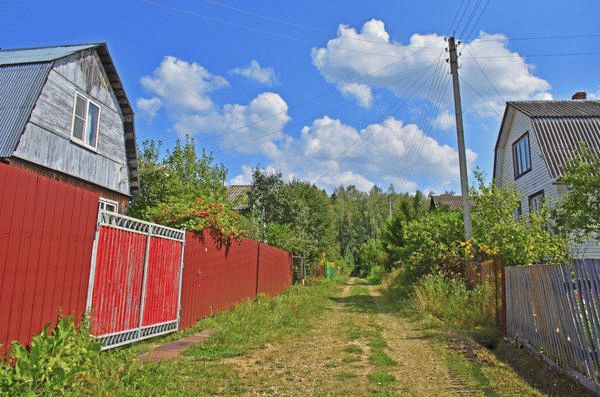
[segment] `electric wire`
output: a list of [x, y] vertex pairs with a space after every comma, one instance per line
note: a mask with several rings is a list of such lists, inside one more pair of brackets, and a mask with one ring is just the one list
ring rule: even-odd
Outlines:
[[[248, 140], [214, 151], [213, 154], [225, 152], [248, 144], [252, 144], [263, 139], [284, 131], [284, 128], [279, 128], [260, 135]], [[433, 66], [435, 62], [428, 67], [420, 69], [404, 76], [399, 80], [392, 84], [381, 87], [373, 92], [377, 93], [389, 89], [399, 84], [403, 81]], [[309, 117], [307, 117], [289, 124], [285, 126], [287, 127], [298, 124], [302, 124], [315, 119], [324, 113], [323, 110], [319, 110], [319, 112]], [[326, 113], [340, 109], [354, 103], [354, 100], [348, 100], [341, 104], [327, 110], [324, 112]]]
[[[354, 143], [338, 156], [329, 161], [335, 164], [340, 165], [352, 155], [354, 148], [359, 146], [366, 142], [374, 133], [374, 129], [371, 133], [363, 133]], [[413, 97], [415, 92], [413, 89], [420, 80], [424, 77], [427, 79], [427, 75], [426, 74], [413, 81], [413, 82], [407, 91], [408, 95], [403, 102], [399, 104], [402, 97], [397, 98], [390, 107], [389, 106], [381, 117], [379, 122], [393, 112], [391, 111], [396, 111], [402, 107]], [[314, 184], [318, 183], [322, 178], [330, 174], [332, 166], [331, 165], [325, 168], [323, 173], [319, 174], [313, 181]], [[436, 64], [434, 61], [426, 70], [428, 70]]]
[[464, 37], [463, 35], [471, 22], [473, 17], [477, 11], [477, 9], [479, 6], [481, 2], [481, 0], [477, 0], [468, 18], [459, 35], [460, 37]]
[[479, 22], [480, 21], [482, 16], [485, 12], [490, 2], [490, 0], [486, 0], [486, 2], [474, 23], [473, 24], [471, 28], [465, 37], [465, 41], [468, 41], [471, 37], [472, 33], [476, 26], [478, 26]]

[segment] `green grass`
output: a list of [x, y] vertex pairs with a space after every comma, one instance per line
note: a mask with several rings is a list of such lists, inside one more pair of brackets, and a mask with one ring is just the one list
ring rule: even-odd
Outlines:
[[383, 386], [393, 382], [397, 379], [392, 375], [386, 372], [374, 372], [370, 374], [367, 377], [370, 381], [377, 384], [378, 385]]
[[356, 378], [358, 375], [348, 372], [342, 372], [336, 375], [336, 376], [338, 380], [345, 381], [350, 380]]
[[350, 353], [362, 353], [363, 351], [361, 347], [357, 345], [353, 344], [352, 344], [343, 349], [345, 352]]
[[[219, 361], [226, 358], [246, 355], [266, 344], [303, 333], [311, 327], [315, 318], [323, 313], [328, 304], [328, 299], [334, 292], [335, 284], [325, 282], [307, 287], [294, 287], [289, 292], [273, 298], [262, 298], [240, 304], [232, 310], [201, 321], [190, 329], [166, 337], [153, 339], [146, 342], [106, 352], [100, 355], [97, 361], [95, 374], [76, 380], [68, 394], [88, 396], [97, 395], [107, 396], [128, 395], [161, 396], [174, 396], [181, 395], [181, 385], [185, 385], [185, 395], [237, 395], [243, 393], [244, 389], [234, 366]], [[180, 359], [156, 363], [141, 364], [136, 361], [141, 352], [149, 349], [151, 345], [161, 344], [209, 328], [217, 329], [214, 335], [205, 342], [187, 350]]]

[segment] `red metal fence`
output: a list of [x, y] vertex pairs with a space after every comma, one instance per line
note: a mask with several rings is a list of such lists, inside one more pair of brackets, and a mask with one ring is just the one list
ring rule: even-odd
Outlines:
[[195, 324], [198, 320], [228, 309], [238, 303], [255, 297], [257, 293], [278, 294], [291, 286], [291, 257], [289, 253], [249, 239], [245, 239], [228, 247], [219, 247], [206, 230], [200, 237], [187, 232], [186, 239], [182, 293], [182, 308], [180, 326], [184, 329]]
[[5, 348], [14, 340], [28, 345], [32, 335], [40, 332], [45, 324], [55, 320], [60, 310], [63, 315], [73, 315], [79, 319], [85, 312], [90, 263], [99, 198], [97, 194], [0, 163], [0, 343]]
[[[183, 328], [191, 326], [200, 319], [230, 308], [237, 303], [261, 293], [272, 295], [282, 292], [291, 285], [291, 257], [287, 252], [247, 239], [228, 248], [218, 246], [206, 232], [201, 240], [187, 232], [182, 278], [181, 301], [179, 306], [178, 266], [181, 260], [180, 243], [164, 234], [148, 240], [148, 236], [116, 225], [98, 228], [97, 239], [99, 246], [95, 252], [100, 263], [90, 281], [90, 266], [98, 220], [98, 194], [24, 170], [0, 163], [0, 346], [0, 354], [14, 340], [28, 345], [32, 335], [40, 332], [45, 324], [55, 321], [59, 312], [79, 319], [92, 306], [93, 332], [97, 335], [115, 335], [127, 330], [139, 333], [140, 313], [144, 313], [141, 325], [143, 337], [155, 331], [154, 326], [172, 325], [180, 306], [179, 326]], [[145, 264], [150, 277], [144, 282], [143, 276]], [[145, 262], [145, 256], [156, 259]], [[113, 218], [127, 218], [114, 214]]]
[[183, 231], [154, 224], [106, 211], [100, 211], [98, 217], [97, 233], [92, 260], [87, 306], [87, 310], [91, 313], [92, 333], [103, 342], [105, 349], [177, 330], [178, 323], [182, 260], [182, 253], [185, 235]]

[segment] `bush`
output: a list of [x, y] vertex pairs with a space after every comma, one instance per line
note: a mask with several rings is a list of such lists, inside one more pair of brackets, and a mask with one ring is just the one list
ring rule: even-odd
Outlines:
[[447, 278], [440, 273], [435, 273], [421, 278], [417, 283], [412, 298], [412, 303], [416, 311], [423, 316], [431, 316], [462, 329], [469, 329], [488, 325], [482, 312], [481, 304], [483, 297], [481, 286], [469, 291], [466, 285], [461, 279]]
[[61, 394], [72, 385], [75, 378], [95, 372], [92, 365], [99, 353], [101, 345], [89, 336], [87, 322], [82, 322], [77, 326], [71, 316], [64, 318], [59, 317], [55, 329], [49, 330], [50, 324], [47, 324], [39, 335], [34, 336], [29, 349], [14, 341], [11, 347], [11, 356], [0, 365], [0, 395], [38, 395]]

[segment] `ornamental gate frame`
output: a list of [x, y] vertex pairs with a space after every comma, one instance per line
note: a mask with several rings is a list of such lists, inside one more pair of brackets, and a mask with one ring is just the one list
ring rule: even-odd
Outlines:
[[102, 351], [108, 349], [156, 336], [177, 331], [180, 324], [182, 280], [184, 261], [185, 231], [148, 222], [105, 210], [99, 209], [92, 255], [86, 307], [86, 312], [90, 317], [93, 336], [103, 343]]

